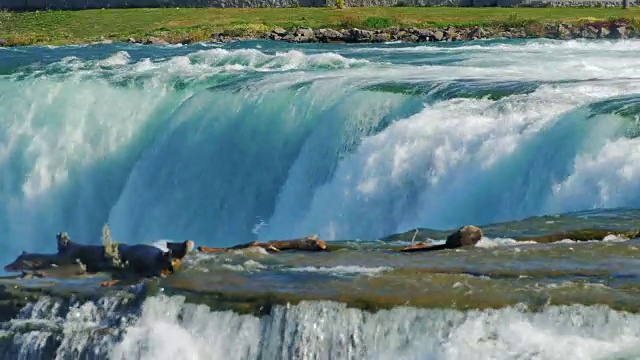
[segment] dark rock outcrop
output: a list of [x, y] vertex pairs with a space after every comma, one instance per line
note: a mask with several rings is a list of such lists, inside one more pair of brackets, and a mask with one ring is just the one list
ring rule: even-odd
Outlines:
[[376, 43], [392, 41], [398, 41], [410, 43], [427, 42], [449, 42], [498, 38], [515, 38], [538, 37], [563, 40], [605, 38], [620, 39], [640, 37], [640, 34], [627, 24], [623, 23], [589, 23], [578, 25], [561, 23], [537, 24], [531, 24], [520, 27], [507, 27], [503, 26], [483, 27], [478, 26], [470, 27], [422, 28], [424, 29], [391, 27], [387, 29], [374, 31], [356, 28], [349, 28], [340, 30], [325, 28], [313, 30], [309, 28], [295, 28], [288, 30], [277, 28], [262, 37], [263, 38], [293, 42], [354, 43]]
[[446, 244], [447, 248], [456, 248], [466, 246], [474, 246], [483, 238], [483, 233], [481, 229], [475, 226], [471, 225], [467, 225], [459, 229], [447, 237]]
[[424, 243], [420, 243], [406, 247], [400, 250], [402, 252], [417, 252], [432, 251], [450, 249], [454, 249], [464, 247], [471, 247], [476, 245], [483, 237], [483, 233], [481, 229], [472, 225], [468, 225], [462, 227], [451, 234], [447, 238], [445, 244], [439, 245], [431, 245]]

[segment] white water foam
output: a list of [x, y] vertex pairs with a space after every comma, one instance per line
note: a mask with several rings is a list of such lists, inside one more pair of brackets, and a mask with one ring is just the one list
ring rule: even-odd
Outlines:
[[[639, 94], [640, 57], [634, 55], [635, 43], [619, 54], [623, 70], [609, 66], [611, 54], [625, 44], [604, 42], [556, 42], [533, 41], [522, 44], [472, 46], [453, 64], [409, 65], [401, 47], [382, 63], [349, 56], [352, 47], [336, 48], [335, 53], [312, 54], [299, 50], [277, 52], [212, 48], [187, 54], [157, 58], [139, 59], [135, 47], [91, 61], [70, 57], [45, 68], [27, 68], [0, 80], [0, 140], [0, 166], [3, 170], [0, 231], [11, 245], [34, 251], [57, 231], [66, 230], [79, 241], [98, 242], [101, 226], [108, 222], [117, 242], [149, 242], [161, 238], [178, 239], [192, 238], [200, 244], [225, 246], [254, 239], [253, 224], [264, 218], [258, 238], [292, 238], [316, 233], [325, 239], [374, 238], [415, 227], [448, 228], [467, 223], [486, 223], [551, 212], [561, 212], [596, 207], [638, 206], [640, 190], [632, 180], [639, 173], [638, 141], [622, 136], [631, 119], [607, 113], [591, 119], [589, 110], [579, 107], [617, 95]], [[533, 93], [508, 95], [499, 99], [455, 98], [422, 103], [422, 98], [395, 91], [367, 91], [362, 88], [397, 82], [430, 88], [454, 80], [501, 89], [495, 81], [507, 79], [519, 82], [568, 80], [564, 83], [541, 85]], [[203, 90], [208, 86], [238, 79], [240, 85], [223, 90]], [[434, 50], [433, 57], [456, 49]], [[601, 81], [571, 82], [594, 78]]]
[[[340, 162], [332, 178], [316, 190], [311, 201], [296, 196], [293, 201], [278, 203], [265, 236], [280, 237], [286, 234], [303, 234], [314, 232], [327, 239], [372, 238], [417, 227], [452, 228], [464, 223], [490, 223], [552, 212], [565, 212], [594, 207], [632, 206], [639, 203], [637, 184], [624, 175], [640, 169], [637, 159], [637, 139], [615, 138], [615, 134], [627, 125], [627, 120], [612, 115], [585, 121], [586, 113], [582, 111], [570, 112], [575, 106], [629, 91], [640, 91], [640, 87], [634, 83], [624, 87], [579, 85], [575, 86], [542, 87], [532, 94], [511, 96], [498, 101], [471, 99], [446, 100], [427, 107], [418, 114], [393, 124], [377, 135], [365, 138], [355, 153]], [[604, 161], [588, 173], [583, 169], [589, 156], [596, 156]], [[597, 189], [606, 186], [607, 192], [583, 191], [586, 184]], [[288, 191], [298, 191], [284, 186], [280, 198], [290, 198]], [[568, 182], [562, 189], [555, 185], [559, 178]], [[310, 162], [302, 155], [297, 161], [301, 163]], [[305, 214], [299, 210], [309, 208]], [[607, 158], [612, 160], [604, 167]]]
[[266, 266], [256, 261], [252, 260], [248, 260], [241, 264], [223, 264], [222, 267], [229, 270], [243, 272], [256, 272], [262, 270], [266, 268]]
[[176, 297], [170, 298], [163, 297], [146, 300], [144, 305], [140, 321], [135, 325], [127, 329], [123, 341], [113, 348], [108, 357], [115, 360], [133, 359], [137, 360], [192, 359], [252, 359], [257, 357], [259, 343], [260, 323], [259, 319], [249, 316], [239, 316], [231, 312], [212, 312], [204, 305], [185, 305], [183, 297]]
[[293, 268], [287, 269], [287, 271], [298, 272], [324, 273], [338, 276], [347, 275], [356, 275], [375, 276], [387, 271], [394, 270], [390, 267], [381, 266], [377, 267], [369, 267], [353, 265], [346, 266], [340, 265], [341, 266], [327, 267], [318, 267], [312, 266]]
[[[23, 310], [21, 320], [14, 320], [3, 332], [11, 337], [10, 345], [18, 358], [51, 358], [52, 351], [57, 359], [91, 355], [113, 359], [160, 360], [203, 359], [321, 359], [329, 358], [352, 359], [516, 359], [568, 359], [636, 358], [640, 355], [637, 344], [640, 339], [640, 315], [613, 310], [605, 306], [549, 306], [535, 313], [518, 306], [499, 309], [459, 311], [446, 309], [421, 309], [401, 307], [371, 313], [348, 307], [344, 304], [322, 301], [302, 302], [294, 306], [276, 306], [266, 316], [239, 315], [230, 311], [212, 311], [205, 305], [187, 304], [182, 296], [160, 296], [145, 299], [140, 317], [115, 311], [118, 301], [108, 300], [78, 304], [62, 317], [58, 315], [60, 305], [44, 298]], [[51, 349], [51, 342], [59, 344], [57, 349]], [[574, 286], [567, 283], [558, 286]]]
[[229, 312], [210, 312], [206, 307], [184, 304], [181, 298], [158, 297], [146, 300], [141, 320], [127, 331], [122, 342], [115, 347], [111, 355], [115, 359], [251, 359], [262, 358], [294, 359], [329, 358], [352, 359], [523, 359], [599, 359], [620, 356], [640, 357], [636, 344], [640, 339], [640, 316], [614, 311], [603, 306], [554, 306], [537, 313], [529, 313], [517, 308], [494, 310], [460, 312], [451, 310], [402, 308], [381, 311], [373, 314], [329, 302], [304, 302], [297, 306], [276, 307], [271, 315], [260, 319], [250, 316], [239, 316]]

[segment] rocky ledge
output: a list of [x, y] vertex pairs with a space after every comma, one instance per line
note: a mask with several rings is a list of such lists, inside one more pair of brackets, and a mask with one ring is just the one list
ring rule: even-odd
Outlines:
[[[245, 35], [239, 36], [227, 31], [219, 32], [211, 35], [209, 41], [218, 42], [228, 42], [242, 40], [255, 40], [259, 39], [281, 41], [296, 43], [368, 43], [401, 42], [413, 43], [428, 42], [447, 42], [471, 40], [502, 38], [543, 38], [567, 40], [574, 39], [613, 39], [640, 38], [640, 29], [626, 22], [618, 21], [614, 22], [595, 22], [580, 24], [549, 24], [531, 23], [519, 26], [502, 25], [489, 27], [464, 27], [428, 28], [427, 29], [394, 27], [382, 30], [367, 30], [355, 28], [339, 29], [339, 30], [328, 28], [314, 29], [307, 27], [300, 27], [288, 29], [276, 28], [269, 32], [261, 34]], [[127, 42], [158, 45], [171, 44], [189, 44], [196, 40], [189, 38], [172, 38], [160, 35], [143, 40], [131, 38]]]
[[554, 25], [511, 27], [488, 27], [458, 28], [454, 27], [425, 29], [411, 28], [393, 28], [385, 30], [377, 30], [373, 31], [354, 28], [341, 30], [327, 29], [296, 28], [289, 31], [280, 28], [262, 36], [267, 39], [301, 43], [317, 42], [326, 43], [374, 43], [394, 41], [417, 43], [415, 42], [446, 42], [498, 38], [516, 38], [537, 37], [557, 39], [566, 39], [585, 38], [589, 39], [604, 38], [620, 39], [630, 37], [640, 37], [640, 31], [626, 24], [599, 24], [579, 25], [560, 24]]

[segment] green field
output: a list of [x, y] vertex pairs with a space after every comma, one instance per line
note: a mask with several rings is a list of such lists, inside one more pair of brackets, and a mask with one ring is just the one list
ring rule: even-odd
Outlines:
[[0, 12], [0, 38], [7, 44], [63, 44], [93, 42], [102, 38], [117, 41], [133, 37], [138, 39], [156, 36], [171, 40], [190, 38], [196, 41], [209, 39], [212, 33], [223, 31], [239, 36], [263, 33], [277, 26], [287, 28], [298, 26], [337, 28], [356, 27], [367, 29], [395, 26], [428, 27], [479, 25], [483, 26], [498, 25], [516, 26], [532, 22], [539, 23], [602, 21], [625, 18], [635, 23], [640, 17], [640, 9], [604, 8], [462, 8], [440, 7], [371, 7], [342, 9], [326, 8], [247, 9], [191, 8], [121, 9], [70, 11], [29, 12], [25, 13]]

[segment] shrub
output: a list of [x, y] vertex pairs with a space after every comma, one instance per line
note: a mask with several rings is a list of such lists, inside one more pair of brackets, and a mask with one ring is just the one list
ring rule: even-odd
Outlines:
[[377, 17], [373, 16], [375, 17], [370, 17], [366, 18], [363, 22], [363, 26], [367, 28], [376, 29], [382, 29], [391, 27], [393, 23], [392, 19], [384, 17]]
[[336, 0], [336, 6], [338, 9], [342, 9], [345, 8], [345, 4], [344, 0]]

